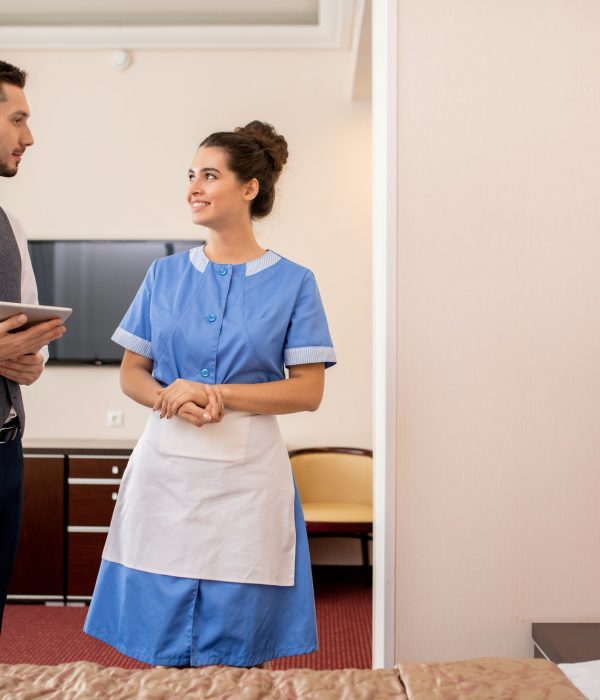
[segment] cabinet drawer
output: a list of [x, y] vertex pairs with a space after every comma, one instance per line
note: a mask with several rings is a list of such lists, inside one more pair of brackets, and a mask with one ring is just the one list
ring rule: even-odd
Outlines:
[[69, 456], [69, 477], [76, 478], [121, 478], [122, 475], [128, 462], [128, 458], [116, 457], [79, 457]]
[[68, 538], [67, 596], [91, 596], [93, 591], [101, 560], [102, 553], [106, 538], [106, 533], [69, 533]]
[[72, 526], [105, 526], [109, 525], [116, 500], [119, 484], [69, 484], [68, 495], [69, 511], [68, 524]]

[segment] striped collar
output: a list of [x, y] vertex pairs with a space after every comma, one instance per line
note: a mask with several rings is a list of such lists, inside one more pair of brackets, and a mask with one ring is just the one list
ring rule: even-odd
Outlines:
[[[277, 263], [282, 258], [277, 254], [268, 248], [263, 255], [246, 263], [240, 263], [246, 266], [245, 276], [251, 276]], [[203, 273], [206, 269], [211, 261], [207, 257], [204, 252], [204, 245], [190, 249], [189, 254], [190, 260], [196, 269]], [[233, 267], [231, 264], [226, 267]], [[218, 265], [218, 263], [212, 263]]]

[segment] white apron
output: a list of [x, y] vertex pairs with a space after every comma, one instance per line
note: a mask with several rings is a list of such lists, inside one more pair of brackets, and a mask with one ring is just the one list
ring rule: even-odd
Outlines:
[[294, 585], [295, 540], [294, 511], [294, 488], [289, 458], [275, 417], [231, 411], [226, 413], [222, 421], [199, 428], [177, 417], [167, 420], [153, 412], [125, 470], [103, 555], [104, 559], [147, 572], [190, 578], [287, 586]]

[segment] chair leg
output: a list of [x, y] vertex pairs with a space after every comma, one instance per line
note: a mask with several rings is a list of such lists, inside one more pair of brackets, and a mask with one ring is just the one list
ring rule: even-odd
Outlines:
[[371, 570], [369, 564], [368, 539], [368, 535], [363, 534], [360, 538], [361, 542], [362, 558], [364, 577], [364, 582], [367, 587], [371, 584]]

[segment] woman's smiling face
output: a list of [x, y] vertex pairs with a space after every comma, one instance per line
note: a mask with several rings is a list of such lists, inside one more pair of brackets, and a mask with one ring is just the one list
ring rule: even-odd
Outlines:
[[200, 147], [196, 153], [188, 172], [189, 183], [187, 199], [191, 209], [193, 223], [213, 229], [218, 229], [224, 226], [238, 224], [240, 220], [248, 221], [250, 217], [250, 204], [258, 191], [258, 184], [256, 180], [241, 184], [234, 172], [229, 169], [226, 150], [215, 147]]

